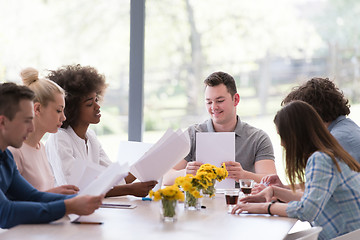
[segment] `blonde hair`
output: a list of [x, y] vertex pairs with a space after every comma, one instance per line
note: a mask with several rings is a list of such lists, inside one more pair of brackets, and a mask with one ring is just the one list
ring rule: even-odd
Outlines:
[[34, 102], [39, 102], [41, 105], [46, 106], [51, 101], [55, 101], [54, 94], [59, 93], [65, 95], [65, 91], [57, 84], [54, 82], [44, 78], [39, 78], [39, 73], [36, 69], [29, 67], [30, 68], [26, 68], [21, 71], [20, 75], [24, 84], [25, 85], [29, 87], [35, 94], [35, 97]]

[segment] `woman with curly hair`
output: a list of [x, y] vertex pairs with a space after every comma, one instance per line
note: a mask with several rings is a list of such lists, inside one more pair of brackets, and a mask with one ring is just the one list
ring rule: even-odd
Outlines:
[[[285, 150], [286, 175], [291, 185], [291, 190], [271, 185], [259, 193], [241, 199], [239, 204], [232, 210], [233, 214], [245, 211], [256, 213], [291, 217], [310, 222], [313, 226], [321, 226], [323, 229], [318, 239], [331, 239], [360, 228], [360, 164], [348, 153], [342, 147], [326, 128], [321, 119], [313, 107], [302, 101], [293, 101], [286, 105], [275, 115], [274, 122], [281, 139], [281, 144]], [[300, 185], [303, 191], [294, 192], [296, 182]], [[269, 201], [273, 199], [280, 199], [282, 203], [275, 201]]]
[[[49, 137], [46, 144], [49, 160], [54, 172], [64, 173], [65, 179], [61, 178], [61, 173], [56, 180], [60, 184], [71, 183], [72, 180], [77, 177], [74, 168], [86, 160], [89, 164], [94, 164], [106, 167], [112, 163], [104, 151], [94, 132], [89, 129], [89, 125], [99, 123], [101, 118], [99, 100], [103, 95], [106, 88], [105, 77], [97, 72], [95, 68], [89, 66], [73, 65], [69, 65], [50, 72], [48, 78], [56, 83], [64, 89], [66, 93], [65, 101], [66, 105], [65, 111], [66, 119], [63, 123], [59, 132]], [[130, 173], [126, 180], [130, 184], [118, 185], [108, 192], [106, 196], [132, 195], [139, 196], [146, 196], [149, 190], [156, 186], [156, 181], [130, 183], [135, 179]]]

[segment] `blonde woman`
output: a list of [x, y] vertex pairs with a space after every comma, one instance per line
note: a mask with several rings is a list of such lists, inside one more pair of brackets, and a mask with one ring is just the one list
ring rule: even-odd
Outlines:
[[79, 190], [76, 186], [70, 185], [64, 185], [55, 187], [55, 179], [46, 155], [45, 147], [41, 142], [42, 137], [48, 132], [51, 133], [56, 133], [66, 118], [64, 114], [65, 102], [64, 98], [65, 94], [64, 90], [52, 81], [43, 78], [39, 78], [39, 72], [33, 68], [26, 68], [20, 74], [24, 84], [30, 88], [35, 93], [34, 106], [34, 131], [30, 133], [21, 148], [9, 148], [13, 155], [19, 171], [22, 176], [39, 191], [44, 191], [63, 194], [76, 194]]

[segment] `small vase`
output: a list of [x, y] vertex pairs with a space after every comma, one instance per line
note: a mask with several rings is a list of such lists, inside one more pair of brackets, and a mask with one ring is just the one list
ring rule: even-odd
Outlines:
[[200, 210], [201, 208], [201, 203], [199, 198], [196, 198], [191, 194], [187, 191], [185, 193], [185, 199], [184, 206], [185, 210], [192, 210], [190, 211], [196, 210]]
[[214, 198], [215, 196], [216, 188], [215, 190], [216, 179], [213, 179], [212, 181], [212, 185], [207, 188], [202, 190], [202, 192], [204, 196], [204, 197], [209, 198]]
[[177, 200], [161, 199], [160, 204], [161, 202], [160, 210], [161, 220], [164, 222], [174, 222], [177, 220], [176, 213]]

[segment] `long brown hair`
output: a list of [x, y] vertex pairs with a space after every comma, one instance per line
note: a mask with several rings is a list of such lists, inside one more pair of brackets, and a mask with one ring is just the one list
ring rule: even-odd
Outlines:
[[336, 159], [337, 158], [345, 163], [353, 170], [360, 173], [360, 165], [351, 155], [346, 152], [326, 128], [320, 117], [313, 107], [302, 101], [293, 101], [282, 108], [275, 116], [274, 121], [281, 139], [283, 146], [286, 151], [285, 164], [286, 162], [286, 174], [293, 190], [295, 189], [295, 184], [298, 180], [303, 187], [305, 180], [305, 169], [308, 159], [314, 151], [319, 151], [329, 155], [339, 171], [341, 171]]

